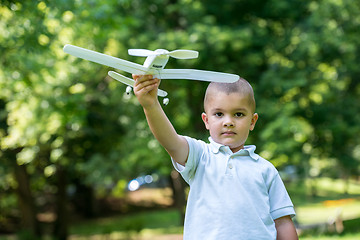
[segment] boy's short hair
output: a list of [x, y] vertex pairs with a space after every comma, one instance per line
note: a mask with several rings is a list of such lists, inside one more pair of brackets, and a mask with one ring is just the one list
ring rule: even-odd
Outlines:
[[208, 98], [211, 91], [219, 91], [223, 92], [227, 94], [234, 93], [238, 93], [244, 95], [248, 97], [248, 102], [254, 114], [255, 112], [256, 104], [253, 89], [249, 82], [243, 78], [239, 78], [239, 80], [233, 83], [227, 83], [211, 82], [208, 86], [205, 94], [204, 103], [204, 110], [205, 108], [205, 104]]

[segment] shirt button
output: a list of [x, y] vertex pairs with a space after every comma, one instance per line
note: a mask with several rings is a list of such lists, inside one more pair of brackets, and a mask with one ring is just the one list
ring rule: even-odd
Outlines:
[[230, 162], [230, 164], [228, 164], [228, 168], [231, 169], [233, 168], [233, 166]]

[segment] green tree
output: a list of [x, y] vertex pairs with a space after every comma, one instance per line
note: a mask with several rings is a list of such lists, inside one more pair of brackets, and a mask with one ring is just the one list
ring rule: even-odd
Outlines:
[[[51, 202], [57, 206], [57, 220], [54, 235], [60, 239], [66, 239], [69, 198], [65, 191], [69, 185], [76, 189], [76, 199], [92, 199], [100, 194], [108, 194], [107, 188], [115, 185], [114, 191], [121, 190], [127, 181], [143, 173], [159, 172], [170, 175], [172, 167], [167, 155], [151, 135], [140, 107], [134, 98], [123, 93], [126, 87], [107, 77], [107, 67], [72, 57], [62, 51], [63, 46], [69, 43], [140, 63], [144, 59], [127, 56], [127, 48], [193, 49], [200, 52], [199, 59], [186, 61], [169, 60], [167, 68], [192, 68], [237, 73], [251, 82], [254, 86], [260, 118], [248, 142], [256, 144], [262, 156], [272, 161], [279, 169], [290, 164], [296, 165], [305, 176], [318, 176], [322, 174], [346, 177], [359, 174], [360, 151], [358, 117], [359, 104], [357, 100], [360, 90], [358, 78], [360, 9], [356, 1], [321, 0], [317, 1], [260, 0], [252, 1], [235, 0], [215, 1], [162, 0], [148, 1], [109, 0], [105, 2], [85, 0], [65, 1], [3, 1], [0, 7], [0, 47], [2, 55], [0, 73], [0, 134], [1, 140], [0, 187], [2, 194], [0, 201], [0, 224], [4, 214], [14, 214], [10, 207], [17, 195], [20, 214], [23, 220], [23, 228], [34, 235], [42, 235], [37, 220], [37, 213], [43, 211], [44, 204], [38, 202]], [[178, 132], [206, 140], [208, 135], [200, 118], [203, 95], [207, 85], [203, 82], [179, 80], [164, 80], [160, 86], [170, 93], [170, 103], [165, 109]], [[91, 201], [84, 201], [77, 205], [84, 215], [93, 216], [96, 212]], [[56, 196], [55, 200], [48, 199], [48, 195]], [[339, 169], [339, 174], [331, 169]]]

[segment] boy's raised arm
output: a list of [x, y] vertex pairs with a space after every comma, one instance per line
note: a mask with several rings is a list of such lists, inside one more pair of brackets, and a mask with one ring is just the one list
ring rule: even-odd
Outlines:
[[139, 102], [142, 106], [150, 129], [155, 137], [159, 142], [166, 150], [173, 159], [181, 165], [185, 165], [188, 155], [189, 151], [189, 147], [186, 140], [183, 136], [178, 135], [176, 131], [167, 117], [162, 108], [158, 100], [157, 96], [157, 92], [160, 80], [156, 78], [155, 79], [150, 75], [133, 75], [134, 81], [135, 79], [134, 92]]

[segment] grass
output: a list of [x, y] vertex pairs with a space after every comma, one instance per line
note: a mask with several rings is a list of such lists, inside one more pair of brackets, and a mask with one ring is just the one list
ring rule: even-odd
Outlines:
[[322, 223], [330, 221], [334, 218], [340, 213], [342, 219], [351, 219], [356, 218], [360, 216], [360, 199], [352, 199], [352, 201], [347, 204], [342, 204], [340, 201], [339, 205], [327, 206], [323, 203], [308, 204], [304, 206], [299, 205], [296, 209], [297, 215], [297, 220], [302, 224], [307, 224]]
[[[90, 239], [95, 240], [120, 240], [139, 239], [143, 240], [172, 239], [181, 239], [183, 228], [180, 222], [180, 215], [177, 210], [169, 209], [157, 210], [125, 215], [120, 215], [76, 222], [71, 223], [69, 240], [86, 240]], [[0, 240], [15, 240], [19, 239], [15, 235], [3, 236], [0, 235]], [[47, 236], [43, 240], [52, 240], [51, 236]], [[174, 236], [178, 236], [178, 238], [174, 238]]]
[[319, 228], [313, 229], [309, 229], [305, 231], [303, 231], [300, 235], [300, 239], [310, 240], [311, 239], [317, 239], [315, 240], [324, 239], [356, 239], [360, 239], [360, 234], [359, 230], [360, 222], [360, 218], [355, 218], [357, 219], [345, 220], [343, 224], [345, 230], [343, 232], [339, 233], [334, 232], [334, 228], [332, 232], [326, 231], [329, 227], [325, 225], [323, 225]]
[[88, 236], [98, 234], [109, 234], [115, 232], [131, 232], [136, 233], [145, 232], [149, 234], [153, 233], [160, 234], [182, 234], [182, 227], [180, 221], [180, 216], [177, 210], [158, 210], [156, 211], [144, 212], [135, 214], [127, 215], [116, 216], [98, 219], [82, 222], [78, 224], [73, 224], [70, 230], [70, 235], [84, 236]]
[[[360, 184], [357, 182], [350, 182], [348, 186], [348, 194], [344, 194], [344, 183], [340, 180], [335, 180], [326, 178], [322, 178], [311, 182], [295, 182], [287, 185], [287, 188], [296, 208], [297, 215], [296, 219], [302, 226], [315, 223], [324, 223], [335, 217], [337, 212], [341, 210], [341, 215], [344, 220], [351, 219], [344, 222], [345, 231], [340, 234], [327, 234], [325, 230], [321, 229], [306, 231], [300, 236], [300, 240], [329, 240], [336, 239], [347, 240], [360, 239]], [[180, 222], [180, 216], [178, 210], [168, 209], [148, 211], [126, 215], [115, 216], [77, 222], [71, 224], [70, 233], [70, 240], [101, 239], [115, 239], [119, 240], [123, 239], [162, 240], [169, 239], [174, 240], [182, 239], [182, 226]], [[317, 188], [317, 192], [316, 196], [308, 196], [309, 189], [315, 184]], [[16, 238], [6, 238], [0, 236], [0, 240], [11, 240]]]
[[[360, 184], [354, 181], [348, 183], [348, 194], [344, 194], [344, 184], [342, 180], [326, 178], [321, 178], [312, 183], [306, 182], [301, 182], [289, 184], [287, 188], [295, 206], [297, 214], [296, 220], [301, 224], [306, 224], [323, 223], [327, 222], [333, 218], [339, 213], [343, 219], [350, 219], [360, 217]], [[312, 184], [316, 184], [317, 189], [316, 196], [311, 197], [307, 193]]]
[[[328, 222], [330, 218], [334, 218], [341, 209], [341, 216], [345, 219], [350, 219], [360, 217], [360, 184], [356, 182], [350, 182], [348, 186], [348, 194], [344, 194], [344, 183], [340, 180], [335, 180], [327, 178], [322, 178], [312, 182], [299, 182], [290, 184], [287, 186], [290, 195], [296, 207], [297, 215], [297, 220], [301, 225], [305, 225], [315, 223], [323, 223]], [[172, 234], [178, 234], [181, 240], [182, 227], [179, 221], [179, 213], [175, 210], [162, 210], [136, 214], [128, 216], [114, 217], [101, 219], [74, 225], [71, 230], [72, 236], [71, 240], [80, 240], [75, 236], [86, 236], [98, 234], [117, 234], [117, 239], [130, 239], [127, 234], [133, 234], [133, 236], [141, 236], [141, 239], [159, 239], [156, 237]], [[305, 240], [340, 239], [345, 240], [360, 239], [360, 233], [358, 227], [360, 224], [360, 220], [357, 219], [344, 222], [345, 228], [345, 232], [339, 235], [338, 234], [326, 235], [323, 231], [317, 232], [318, 231], [308, 232], [299, 238]], [[312, 197], [308, 195], [309, 188], [316, 183], [317, 191], [316, 196]]]
[[358, 234], [354, 234], [338, 235], [324, 235], [314, 236], [300, 237], [300, 240], [340, 240], [338, 239], [345, 240], [356, 240], [360, 239], [360, 233], [356, 233]]

